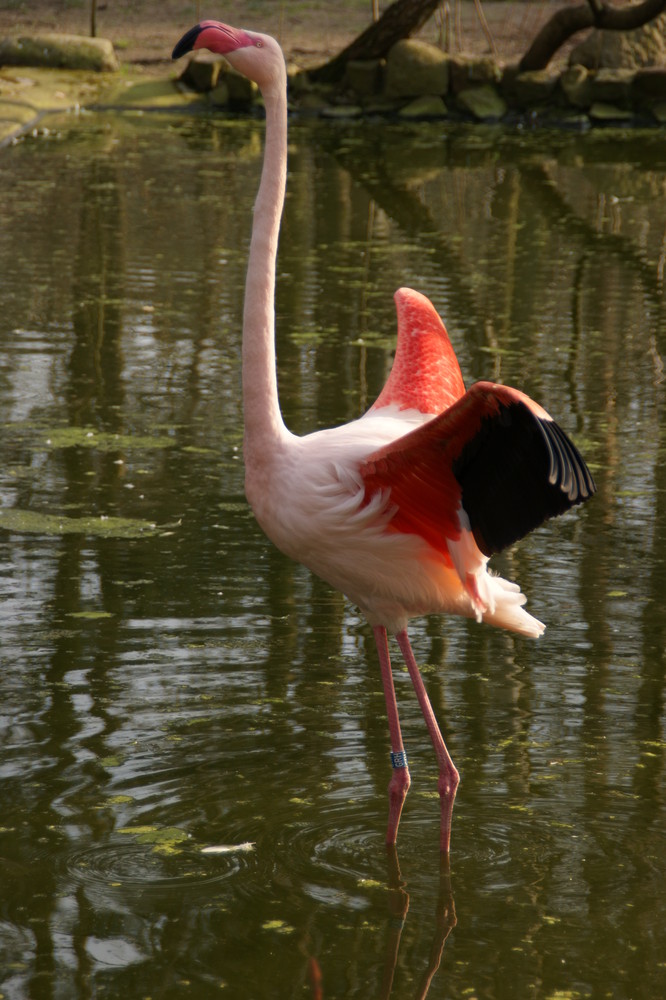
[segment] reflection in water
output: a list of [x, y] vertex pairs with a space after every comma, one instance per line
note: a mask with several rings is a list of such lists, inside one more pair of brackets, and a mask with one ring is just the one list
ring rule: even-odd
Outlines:
[[[369, 990], [367, 995], [376, 996], [378, 1000], [388, 1000], [393, 991], [393, 984], [400, 951], [400, 940], [409, 909], [409, 895], [401, 875], [397, 849], [394, 845], [387, 845], [386, 852], [388, 863], [389, 917], [386, 933], [386, 955], [381, 981], [377, 991]], [[440, 966], [446, 940], [457, 923], [456, 912], [451, 885], [451, 873], [449, 859], [446, 855], [439, 855], [439, 889], [434, 917], [431, 926], [435, 929], [426, 967], [413, 995], [415, 1000], [426, 1000], [434, 977]], [[309, 957], [307, 975], [312, 991], [313, 1000], [324, 1000], [323, 977], [321, 968], [316, 958]]]
[[[397, 848], [393, 845], [386, 845], [388, 867], [388, 916], [384, 964], [381, 977], [376, 990], [367, 984], [365, 996], [376, 996], [378, 1000], [389, 1000], [393, 992], [394, 979], [399, 958], [401, 937], [408, 915], [410, 898], [401, 874]], [[414, 1000], [424, 1000], [428, 996], [433, 979], [440, 967], [445, 943], [457, 923], [451, 881], [449, 858], [445, 855], [439, 855], [439, 887], [434, 915], [427, 925], [433, 929], [433, 937], [425, 968], [421, 977], [415, 979], [416, 987], [413, 993]], [[318, 960], [314, 956], [310, 956], [307, 967], [307, 976], [313, 1000], [325, 1000], [324, 982], [325, 978]]]
[[[261, 123], [99, 117], [1, 151], [0, 181], [8, 191], [0, 234], [0, 501], [14, 519], [0, 534], [0, 883], [0, 985], [6, 996], [280, 996], [366, 997], [423, 995], [455, 917], [432, 829], [433, 759], [406, 676], [395, 675], [412, 752], [414, 786], [402, 820], [401, 873], [383, 854], [386, 725], [370, 635], [353, 608], [264, 543], [243, 500], [239, 398], [240, 321], [250, 205], [261, 157]], [[390, 365], [394, 339], [393, 290], [406, 283], [433, 295], [466, 373], [521, 385], [558, 415], [594, 464], [599, 496], [581, 515], [534, 535], [496, 562], [501, 574], [519, 579], [548, 632], [538, 644], [446, 620], [417, 623], [413, 644], [461, 775], [453, 872], [460, 919], [429, 995], [484, 998], [613, 996], [652, 999], [666, 994], [666, 812], [663, 601], [666, 531], [664, 439], [664, 156], [658, 137], [512, 135], [498, 131], [302, 124], [292, 128], [289, 187], [278, 279], [279, 380], [286, 421], [296, 432], [350, 420], [378, 393]], [[58, 534], [55, 517], [117, 517], [158, 527], [145, 535]], [[256, 850], [210, 856], [202, 848], [249, 842]], [[306, 980], [311, 957], [321, 968], [320, 986]]]
[[[423, 1000], [428, 994], [434, 976], [439, 968], [446, 939], [457, 923], [451, 885], [449, 861], [446, 856], [441, 856], [439, 886], [436, 909], [432, 922], [434, 929], [434, 935], [427, 966], [420, 981], [415, 994], [415, 1000]], [[385, 973], [380, 994], [381, 1000], [387, 1000], [391, 993], [398, 956], [400, 941], [409, 906], [409, 896], [405, 889], [401, 876], [397, 851], [393, 848], [387, 848], [389, 860], [389, 879], [391, 920], [387, 950]]]

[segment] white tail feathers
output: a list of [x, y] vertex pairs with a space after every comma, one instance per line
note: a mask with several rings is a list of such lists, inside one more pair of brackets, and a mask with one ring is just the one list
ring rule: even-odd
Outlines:
[[546, 630], [543, 624], [523, 609], [526, 599], [517, 585], [489, 573], [487, 569], [488, 558], [480, 551], [475, 541], [466, 512], [461, 505], [458, 509], [461, 532], [459, 540], [446, 542], [457, 573], [470, 600], [477, 622], [482, 621], [532, 637], [538, 637]]
[[498, 576], [493, 576], [486, 573], [488, 587], [493, 593], [493, 603], [483, 615], [483, 621], [527, 636], [536, 638], [542, 635], [546, 626], [523, 609], [526, 599], [516, 584], [509, 582]]

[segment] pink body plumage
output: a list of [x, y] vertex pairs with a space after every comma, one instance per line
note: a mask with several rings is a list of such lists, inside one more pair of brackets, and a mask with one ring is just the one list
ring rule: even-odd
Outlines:
[[280, 48], [271, 37], [207, 20], [191, 29], [174, 48], [174, 58], [201, 47], [224, 54], [236, 69], [259, 85], [266, 108], [266, 148], [254, 215], [247, 276], [243, 328], [244, 453], [247, 497], [261, 526], [277, 546], [347, 595], [367, 615], [376, 639], [391, 738], [392, 773], [387, 843], [395, 843], [402, 807], [410, 781], [399, 722], [386, 635], [396, 634], [438, 759], [441, 809], [440, 848], [449, 851], [452, 810], [459, 778], [438, 727], [406, 633], [409, 618], [434, 612], [455, 613], [536, 637], [544, 627], [523, 609], [525, 599], [517, 586], [487, 572], [487, 559], [547, 519], [591, 497], [595, 483], [575, 447], [540, 406], [517, 390], [483, 381], [465, 390], [460, 369], [442, 320], [426, 297], [405, 287], [396, 293], [398, 337], [395, 361], [384, 389], [366, 414], [346, 425], [297, 438], [287, 430], [280, 414], [275, 367], [274, 326], [275, 265], [286, 178], [287, 140], [286, 70]]

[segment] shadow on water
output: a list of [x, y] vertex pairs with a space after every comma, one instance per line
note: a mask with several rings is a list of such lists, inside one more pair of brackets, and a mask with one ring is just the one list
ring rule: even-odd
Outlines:
[[502, 574], [518, 580], [548, 632], [538, 645], [465, 622], [434, 619], [414, 623], [414, 649], [462, 779], [454, 819], [451, 875], [439, 860], [436, 764], [405, 673], [395, 675], [413, 776], [397, 853], [385, 854], [387, 725], [371, 635], [353, 607], [267, 545], [247, 511], [243, 495], [239, 380], [242, 297], [251, 207], [261, 162], [262, 126], [255, 122], [93, 116], [1, 152], [0, 181], [8, 191], [0, 234], [0, 770], [0, 985], [7, 997], [109, 996], [378, 997], [516, 998], [653, 997], [666, 995], [666, 812], [663, 600], [666, 551], [663, 286], [666, 162], [656, 137], [520, 135], [491, 130], [298, 124], [291, 132], [289, 191], [281, 242], [277, 306], [280, 395], [287, 422], [298, 433], [354, 418], [377, 395], [390, 366], [394, 341], [393, 290], [406, 283], [430, 293], [447, 323], [467, 380], [488, 376], [521, 387], [548, 406], [591, 459], [600, 493], [585, 510], [535, 533], [496, 562]]

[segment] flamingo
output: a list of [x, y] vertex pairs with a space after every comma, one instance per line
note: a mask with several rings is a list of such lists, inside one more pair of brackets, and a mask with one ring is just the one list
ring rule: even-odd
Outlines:
[[388, 636], [396, 636], [437, 757], [440, 804], [440, 851], [449, 854], [452, 812], [460, 777], [442, 736], [409, 641], [407, 627], [410, 618], [441, 612], [470, 617], [532, 638], [541, 635], [545, 626], [524, 610], [525, 598], [517, 585], [487, 571], [488, 559], [547, 520], [590, 498], [595, 491], [594, 480], [574, 444], [541, 406], [516, 389], [482, 380], [466, 388], [443, 321], [425, 295], [405, 287], [396, 291], [397, 347], [390, 375], [376, 402], [359, 418], [344, 425], [296, 437], [285, 427], [280, 411], [276, 377], [274, 304], [278, 240], [285, 193], [287, 156], [287, 83], [284, 57], [277, 41], [267, 35], [206, 19], [189, 30], [174, 47], [173, 59], [200, 48], [224, 55], [233, 68], [257, 84], [265, 104], [264, 160], [254, 212], [245, 291], [242, 348], [245, 492], [259, 525], [278, 548], [342, 592], [363, 612], [374, 633], [387, 709], [392, 764], [386, 844], [394, 846], [410, 779], [392, 676]]

